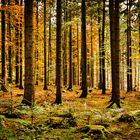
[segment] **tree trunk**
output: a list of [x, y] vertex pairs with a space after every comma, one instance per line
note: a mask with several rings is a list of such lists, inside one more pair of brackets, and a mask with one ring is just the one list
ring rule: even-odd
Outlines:
[[44, 0], [44, 88], [42, 89], [47, 90], [48, 89], [47, 84], [47, 65], [46, 58], [47, 60], [46, 56], [47, 54], [46, 45], [46, 17], [47, 19], [46, 14], [46, 0]]
[[127, 13], [128, 11], [127, 16], [127, 92], [131, 92], [132, 90], [132, 67], [131, 52], [132, 54], [131, 45], [131, 11], [130, 11], [132, 4], [131, 0], [127, 0]]
[[62, 54], [61, 49], [61, 19], [62, 15], [61, 6], [61, 0], [57, 0], [57, 9], [56, 13], [57, 11], [56, 22], [56, 98], [55, 102], [56, 104], [60, 104], [62, 103], [61, 90], [61, 79], [62, 81], [61, 76], [62, 76], [61, 73], [61, 52]]
[[82, 24], [81, 30], [82, 34], [82, 45], [81, 52], [82, 54], [81, 53], [82, 60], [81, 58], [82, 62], [81, 62], [82, 64], [82, 95], [81, 93], [80, 98], [84, 98], [87, 97], [87, 65], [86, 67], [87, 63], [87, 53], [86, 38], [86, 11], [85, 0], [82, 0], [81, 13], [82, 11], [82, 20], [81, 18]]
[[80, 65], [79, 60], [80, 62], [79, 51], [79, 24], [77, 24], [77, 85], [80, 85]]
[[36, 45], [35, 52], [35, 84], [38, 85], [39, 83], [38, 79], [39, 81], [38, 77], [39, 79], [38, 75], [39, 77], [38, 71], [39, 73], [38, 59], [38, 52], [39, 54], [38, 49], [38, 40], [39, 28], [38, 24], [39, 20], [38, 17], [39, 19], [38, 15], [39, 17], [38, 4], [38, 0], [36, 0], [37, 5], [36, 8], [36, 35], [35, 36], [36, 40], [36, 44], [35, 47]]
[[48, 49], [48, 84], [49, 82], [51, 79], [50, 80], [51, 75], [51, 71], [52, 59], [52, 53], [51, 40], [51, 35], [52, 37], [51, 32], [51, 23], [52, 25], [51, 19], [52, 13], [50, 8], [49, 15], [49, 33], [48, 46], [49, 44]]
[[119, 33], [120, 35], [119, 28], [119, 2], [120, 4], [119, 0], [115, 0], [115, 9], [114, 13], [115, 11], [114, 16], [115, 16], [114, 19], [114, 28], [115, 26], [114, 30], [116, 31], [113, 31], [114, 33], [113, 37], [116, 37], [114, 38], [115, 40], [114, 44], [113, 59], [114, 64], [113, 67], [113, 71], [111, 71], [115, 73], [112, 73], [113, 77], [114, 80], [115, 78], [115, 82], [111, 83], [113, 84], [112, 95], [113, 95], [112, 102], [108, 107], [111, 107], [115, 102], [118, 108], [122, 107], [120, 105], [120, 85], [119, 70], [119, 59], [120, 61], [119, 56], [120, 55], [119, 48]]
[[101, 43], [101, 17], [99, 16], [101, 16], [100, 12], [101, 12], [100, 8], [101, 6], [101, 2], [102, 1], [98, 0], [98, 33], [99, 47], [99, 79], [98, 88], [101, 89], [102, 89], [102, 50], [101, 46], [102, 48]]
[[115, 46], [114, 48], [115, 44], [115, 32], [114, 27], [115, 29], [114, 22], [114, 16], [115, 12], [114, 9], [115, 11], [114, 2], [111, 0], [109, 0], [109, 9], [110, 23], [110, 39], [111, 53], [111, 72], [112, 86], [112, 96], [110, 102], [112, 102], [114, 97], [114, 90], [113, 92], [114, 88], [115, 81], [114, 76], [114, 68], [115, 62], [114, 64], [115, 58], [114, 59], [115, 50]]
[[[19, 87], [19, 54], [20, 56], [19, 51], [20, 44], [19, 41], [20, 36], [19, 31], [19, 26], [20, 28], [19, 23], [19, 18], [18, 20], [19, 16], [18, 15], [18, 18], [16, 18], [16, 22], [15, 33], [15, 50], [16, 54], [15, 58], [16, 56], [15, 61], [15, 69], [16, 73], [15, 77], [16, 75], [15, 80], [16, 87]], [[19, 0], [15, 0], [15, 4], [19, 6]]]
[[[22, 16], [20, 19], [20, 34], [19, 32], [20, 36], [20, 74], [19, 72], [20, 76], [19, 87], [19, 89], [23, 89], [23, 73], [22, 64], [23, 66], [22, 59], [22, 50], [23, 52], [22, 45]], [[22, 14], [22, 10], [23, 0], [20, 0], [21, 12]]]
[[102, 67], [101, 65], [102, 71], [102, 94], [105, 94], [106, 92], [106, 87], [105, 74], [105, 47], [104, 42], [105, 34], [104, 36], [105, 32], [105, 1], [107, 0], [103, 0], [103, 14], [102, 27], [102, 50], [101, 48], [102, 52], [102, 64], [101, 62]]
[[[68, 47], [67, 49], [68, 45], [68, 42], [67, 44], [68, 40], [68, 31], [66, 30], [64, 30], [64, 38], [63, 36], [64, 40], [63, 45], [64, 45], [63, 50], [64, 48], [63, 55], [63, 59], [64, 57], [63, 62], [63, 74], [64, 82], [63, 83], [66, 88], [67, 86], [67, 79], [68, 81], [67, 74], [67, 70], [68, 72], [67, 65], [68, 67], [67, 63], [68, 64], [67, 60], [67, 56], [68, 52], [67, 53]], [[67, 7], [68, 1], [66, 0], [64, 2], [65, 5], [64, 10], [64, 24], [66, 24], [68, 19], [68, 14], [67, 16], [68, 12], [68, 8]]]
[[[72, 69], [72, 25], [70, 25], [69, 28], [69, 85], [68, 90], [72, 90], [72, 86], [73, 82], [72, 84], [73, 79], [72, 72], [73, 74]], [[71, 8], [69, 11], [69, 22], [71, 22]], [[70, 1], [71, 3], [71, 0]]]
[[92, 35], [93, 37], [92, 31], [93, 33], [92, 26], [93, 26], [92, 23], [93, 22], [92, 19], [92, 13], [91, 15], [91, 19], [90, 23], [91, 21], [90, 26], [90, 33], [91, 47], [91, 69], [90, 73], [91, 71], [90, 78], [91, 76], [90, 81], [91, 84], [90, 85], [93, 89], [94, 85], [94, 59], [93, 46], [92, 39], [93, 39]]
[[25, 28], [25, 75], [24, 92], [24, 97], [22, 101], [22, 103], [30, 106], [34, 103], [34, 96], [35, 92], [34, 83], [34, 53], [33, 36], [33, 0], [25, 0], [24, 14]]
[[[8, 68], [8, 82], [11, 83], [12, 83], [12, 48], [11, 41], [12, 43], [11, 29], [11, 15], [9, 11], [8, 15], [9, 23], [8, 21], [7, 30], [9, 39], [9, 43], [10, 43], [8, 47], [8, 62], [9, 60], [8, 66], [9, 70]], [[8, 5], [10, 6], [14, 4], [10, 2], [12, 1], [11, 0], [8, 0]]]
[[[5, 25], [5, 10], [3, 9], [1, 13], [1, 20], [2, 18], [1, 22], [1, 26], [2, 30], [1, 34], [2, 46], [1, 52], [2, 56], [1, 54], [2, 58], [2, 63], [1, 67], [2, 73], [1, 71], [2, 77], [2, 79], [5, 84], [6, 72], [6, 62], [5, 58], [6, 60], [5, 56], [6, 58], [5, 53], [5, 49], [6, 51], [5, 44], [5, 28], [6, 30]], [[2, 0], [2, 8], [4, 8], [5, 4], [5, 0]]]

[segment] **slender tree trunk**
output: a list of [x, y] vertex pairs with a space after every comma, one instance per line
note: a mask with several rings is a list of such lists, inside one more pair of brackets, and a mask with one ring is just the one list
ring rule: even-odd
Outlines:
[[36, 33], [36, 37], [35, 35], [36, 40], [36, 44], [35, 53], [35, 58], [36, 62], [35, 65], [36, 63], [35, 68], [35, 78], [36, 76], [35, 80], [35, 84], [38, 85], [39, 84], [38, 77], [39, 79], [38, 75], [39, 77], [38, 71], [39, 73], [38, 59], [38, 37], [39, 31], [39, 27], [38, 22], [39, 24], [39, 18], [38, 20], [39, 16], [38, 5], [38, 0], [36, 0], [37, 5], [36, 8], [36, 29], [37, 27], [36, 31], [37, 29]]
[[44, 0], [44, 88], [42, 89], [47, 90], [48, 89], [47, 84], [47, 65], [46, 58], [47, 60], [46, 54], [47, 56], [46, 43], [46, 0]]
[[33, 0], [25, 0], [24, 12], [25, 30], [25, 75], [24, 92], [24, 97], [22, 101], [22, 103], [30, 106], [34, 103], [34, 96], [35, 92], [34, 83], [34, 53], [33, 36]]
[[61, 6], [61, 0], [57, 0], [57, 9], [56, 13], [57, 11], [56, 20], [56, 98], [55, 102], [56, 104], [60, 104], [62, 103], [61, 90], [61, 79], [62, 81], [61, 76], [62, 76], [61, 73], [61, 52], [62, 54], [61, 49], [61, 19], [62, 15]]
[[51, 71], [52, 59], [52, 53], [51, 40], [51, 27], [52, 21], [51, 23], [51, 18], [52, 12], [51, 14], [51, 10], [50, 8], [49, 15], [49, 33], [48, 46], [49, 44], [48, 48], [49, 46], [48, 51], [48, 84], [49, 82], [51, 79], [50, 80], [51, 75]]
[[100, 10], [101, 6], [101, 2], [102, 1], [98, 0], [98, 33], [99, 47], [99, 79], [98, 88], [101, 89], [102, 89], [102, 49], [101, 46], [102, 48], [101, 43], [101, 19], [100, 15], [101, 17]]
[[90, 33], [91, 47], [91, 74], [90, 75], [91, 79], [90, 77], [91, 85], [90, 83], [91, 87], [94, 87], [94, 59], [93, 46], [93, 42], [92, 44], [93, 37], [91, 36], [93, 36], [92, 32], [93, 32], [92, 28], [93, 24], [92, 25], [93, 20], [92, 22], [93, 18], [92, 20], [92, 13], [91, 15], [91, 19], [90, 23], [91, 21], [90, 26]]
[[[70, 25], [69, 28], [69, 85], [68, 90], [72, 90], [72, 85], [73, 83], [72, 84], [73, 78], [72, 72], [73, 74], [72, 69], [72, 25]], [[71, 8], [69, 11], [69, 20], [71, 23]], [[71, 3], [71, 0], [70, 1]]]
[[77, 24], [77, 85], [80, 85], [80, 65], [79, 60], [80, 62], [79, 51], [79, 24]]
[[112, 86], [112, 96], [110, 102], [112, 102], [114, 97], [114, 90], [113, 92], [114, 88], [115, 81], [114, 76], [114, 68], [115, 62], [114, 64], [115, 59], [114, 61], [115, 57], [114, 59], [115, 50], [115, 46], [114, 48], [115, 44], [115, 36], [114, 27], [115, 29], [114, 24], [114, 16], [115, 12], [114, 9], [115, 11], [114, 2], [111, 0], [109, 0], [109, 9], [110, 23], [110, 38], [111, 52], [111, 72]]
[[[7, 30], [9, 38], [9, 41], [10, 43], [8, 47], [8, 59], [9, 61], [8, 66], [9, 64], [8, 69], [9, 67], [8, 72], [9, 70], [8, 75], [8, 82], [11, 83], [12, 83], [12, 48], [11, 41], [12, 43], [11, 30], [11, 15], [9, 11], [8, 15], [8, 19], [9, 19]], [[8, 4], [9, 6], [13, 5], [13, 2], [12, 4], [10, 0], [8, 0]]]
[[[67, 74], [68, 68], [67, 70], [68, 65], [66, 64], [68, 64], [67, 59], [67, 53], [68, 47], [67, 49], [68, 45], [67, 41], [68, 42], [67, 40], [69, 39], [67, 39], [68, 37], [68, 32], [66, 29], [64, 32], [64, 45], [63, 49], [64, 47], [63, 58], [64, 58], [63, 61], [63, 68], [64, 66], [63, 73], [64, 78], [63, 76], [64, 80], [64, 86], [67, 87], [67, 83], [68, 77], [67, 79]], [[68, 9], [67, 8], [68, 1], [66, 0], [65, 1], [64, 16], [64, 24], [68, 23], [67, 22], [68, 17], [67, 16], [68, 13], [67, 12]]]
[[87, 63], [87, 53], [86, 38], [86, 11], [85, 0], [82, 0], [81, 13], [82, 11], [82, 17], [81, 22], [82, 20], [82, 25], [81, 29], [82, 31], [81, 30], [82, 34], [82, 44], [81, 53], [82, 53], [81, 55], [82, 59], [80, 60], [84, 61], [82, 63], [82, 95], [81, 93], [80, 98], [84, 98], [87, 97], [87, 93], [88, 95], [87, 90], [87, 65], [86, 67]]
[[[19, 57], [20, 53], [19, 55], [20, 49], [19, 50], [20, 46], [19, 37], [20, 39], [19, 29], [20, 25], [19, 27], [19, 18], [18, 20], [19, 16], [18, 15], [18, 18], [16, 20], [15, 35], [15, 50], [16, 54], [15, 58], [16, 56], [15, 61], [15, 69], [16, 73], [15, 77], [16, 75], [15, 79], [15, 83], [18, 88], [19, 86], [19, 71], [20, 73], [19, 68], [19, 63], [20, 65], [19, 61]], [[19, 0], [15, 0], [15, 4], [19, 6]]]
[[104, 42], [105, 34], [104, 36], [105, 32], [105, 1], [107, 0], [103, 0], [103, 14], [102, 27], [102, 67], [101, 65], [102, 69], [102, 94], [105, 94], [106, 92], [106, 84], [105, 79], [106, 81], [105, 76], [105, 47]]
[[[22, 16], [20, 19], [20, 34], [19, 32], [20, 36], [20, 74], [19, 72], [20, 76], [19, 87], [19, 89], [23, 89], [23, 81], [22, 83], [23, 79], [23, 73], [22, 64], [23, 66], [22, 59], [22, 50], [23, 52], [22, 45]], [[20, 0], [21, 12], [22, 14], [22, 10], [23, 0]]]
[[132, 3], [131, 0], [127, 0], [127, 13], [128, 11], [127, 16], [127, 92], [133, 91], [132, 90], [132, 67], [131, 52], [132, 54], [131, 45], [131, 13], [130, 12], [132, 11], [130, 11]]
[[5, 12], [4, 7], [6, 3], [5, 4], [5, 0], [2, 0], [2, 7], [3, 9], [1, 13], [1, 29], [2, 27], [1, 38], [2, 42], [1, 55], [2, 59], [1, 57], [2, 65], [1, 64], [2, 69], [1, 67], [2, 73], [1, 71], [2, 77], [1, 76], [3, 84], [1, 84], [1, 87], [2, 91], [7, 92], [7, 90], [5, 86], [6, 74], [6, 54], [5, 56], [6, 51], [5, 38], [5, 32], [6, 34], [5, 29], [6, 29], [5, 26]]
[[[2, 39], [1, 37], [2, 43], [1, 55], [2, 53], [1, 57], [2, 55], [2, 66], [1, 64], [2, 69], [1, 67], [2, 73], [2, 78], [3, 82], [5, 82], [6, 74], [6, 68], [5, 64], [6, 66], [5, 53], [5, 49], [6, 51], [5, 44], [5, 28], [6, 30], [5, 25], [5, 10], [3, 9], [1, 13], [1, 20], [2, 18], [1, 22], [1, 26], [2, 30], [1, 34], [3, 35], [1, 35]], [[2, 0], [2, 8], [4, 8], [5, 4], [5, 0]]]

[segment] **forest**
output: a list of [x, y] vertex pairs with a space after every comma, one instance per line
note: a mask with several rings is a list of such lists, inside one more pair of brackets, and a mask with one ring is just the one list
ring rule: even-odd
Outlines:
[[0, 0], [0, 92], [0, 140], [140, 140], [140, 0]]

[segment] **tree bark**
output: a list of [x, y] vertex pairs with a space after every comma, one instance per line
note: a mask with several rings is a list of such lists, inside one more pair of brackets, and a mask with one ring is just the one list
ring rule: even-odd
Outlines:
[[48, 89], [47, 84], [47, 63], [46, 60], [47, 62], [46, 58], [47, 60], [46, 54], [47, 56], [46, 43], [46, 17], [47, 19], [46, 14], [46, 0], [44, 0], [44, 88], [42, 89], [47, 90]]
[[34, 104], [34, 97], [35, 93], [34, 82], [34, 53], [33, 36], [33, 0], [25, 0], [24, 14], [25, 28], [25, 33], [24, 31], [25, 35], [25, 75], [24, 92], [24, 97], [22, 101], [22, 103], [30, 106]]
[[[68, 90], [72, 90], [72, 85], [74, 84], [72, 82], [73, 81], [73, 75], [72, 75], [73, 71], [72, 71], [72, 25], [70, 24], [70, 26], [69, 26], [69, 86], [68, 86]], [[69, 10], [69, 22], [71, 22], [71, 9]], [[70, 1], [71, 2], [71, 0]], [[71, 8], [71, 7], [70, 8]]]
[[98, 33], [99, 47], [99, 79], [98, 88], [101, 89], [102, 89], [102, 51], [101, 46], [102, 48], [101, 43], [101, 13], [100, 15], [101, 10], [100, 9], [101, 5], [101, 1], [99, 0], [98, 1]]
[[130, 11], [132, 4], [131, 0], [127, 0], [127, 92], [131, 92], [132, 90], [132, 62], [131, 57], [132, 53], [131, 46], [131, 11]]
[[[22, 60], [22, 56], [23, 58], [22, 53], [23, 49], [22, 48], [22, 35], [23, 37], [22, 32], [22, 17], [20, 17], [20, 33], [19, 31], [20, 37], [20, 60], [19, 58], [20, 64], [20, 74], [19, 72], [20, 76], [19, 87], [19, 89], [23, 89], [23, 71], [22, 64], [23, 66]], [[23, 0], [20, 0], [21, 12], [22, 14], [22, 10]]]
[[57, 11], [56, 22], [56, 98], [55, 102], [56, 104], [60, 104], [62, 103], [61, 90], [61, 79], [62, 81], [61, 76], [62, 76], [61, 73], [61, 52], [62, 54], [61, 49], [61, 19], [62, 15], [61, 6], [61, 0], [57, 0], [57, 9], [56, 13]]
[[84, 98], [87, 97], [87, 93], [88, 95], [87, 90], [87, 65], [86, 67], [87, 63], [87, 53], [86, 38], [86, 11], [85, 0], [82, 0], [81, 13], [82, 11], [82, 20], [81, 18], [82, 24], [81, 28], [82, 36], [82, 44], [81, 53], [82, 53], [81, 55], [82, 59], [80, 60], [84, 61], [80, 63], [82, 63], [82, 95], [81, 93], [80, 98]]
[[113, 79], [115, 79], [115, 82], [111, 83], [113, 84], [112, 95], [113, 95], [112, 102], [108, 107], [111, 107], [115, 102], [118, 108], [122, 107], [120, 105], [120, 82], [119, 71], [120, 73], [119, 66], [119, 59], [120, 61], [119, 57], [120, 53], [119, 46], [119, 37], [120, 39], [119, 34], [120, 36], [119, 27], [119, 5], [120, 1], [119, 0], [115, 0], [115, 6], [114, 17], [115, 15], [114, 19], [114, 23], [113, 21], [115, 29], [113, 37], [115, 37], [114, 40], [115, 38], [113, 56], [113, 60], [114, 64], [112, 68], [113, 68], [112, 75], [113, 75]]
[[106, 81], [105, 76], [105, 47], [104, 42], [105, 34], [104, 36], [105, 32], [105, 1], [107, 0], [103, 0], [103, 14], [102, 27], [102, 50], [101, 48], [102, 52], [102, 65], [101, 63], [102, 67], [101, 65], [102, 71], [102, 94], [105, 94], [106, 92], [106, 83], [105, 79]]

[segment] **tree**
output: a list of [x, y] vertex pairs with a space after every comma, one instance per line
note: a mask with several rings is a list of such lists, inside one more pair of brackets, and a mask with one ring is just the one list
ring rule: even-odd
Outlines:
[[46, 55], [47, 55], [46, 52], [46, 0], [44, 0], [44, 88], [42, 89], [47, 90], [48, 89], [47, 84], [47, 65], [46, 58], [47, 60]]
[[101, 89], [102, 87], [102, 66], [101, 68], [102, 64], [101, 66], [102, 62], [102, 55], [101, 42], [101, 10], [100, 9], [101, 5], [101, 1], [99, 0], [98, 1], [98, 35], [99, 49], [99, 81], [98, 88]]
[[[119, 27], [119, 5], [120, 1], [119, 0], [115, 0], [115, 3], [111, 0], [108, 2], [110, 3], [110, 7], [108, 8], [111, 8], [113, 10], [110, 18], [111, 21], [109, 22], [113, 24], [113, 26], [111, 26], [111, 30], [109, 31], [111, 31], [110, 35], [112, 35], [112, 40], [111, 38], [112, 44], [111, 42], [111, 47], [115, 47], [111, 49], [112, 53], [111, 58], [113, 62], [112, 69], [112, 76], [113, 78], [111, 79], [116, 81], [114, 83], [112, 80], [112, 101], [111, 99], [112, 103], [107, 107], [111, 107], [115, 102], [118, 108], [122, 107], [120, 105], [120, 84], [119, 79], [120, 81], [119, 76], [119, 54], [120, 56], [119, 49], [119, 34], [120, 36]], [[115, 28], [112, 28], [113, 27]]]
[[33, 36], [33, 0], [25, 0], [24, 14], [25, 28], [24, 34], [25, 38], [25, 75], [24, 92], [24, 97], [22, 101], [22, 103], [30, 106], [34, 103], [34, 96], [35, 92], [34, 83], [34, 53]]
[[[11, 44], [12, 40], [11, 25], [11, 14], [9, 11], [8, 15], [9, 23], [8, 21], [7, 29], [9, 42], [8, 51], [8, 61], [9, 61], [8, 66], [9, 70], [8, 68], [8, 82], [11, 83], [12, 83], [12, 48], [13, 46]], [[13, 6], [15, 4], [13, 2], [15, 1], [13, 0], [14, 1], [8, 0], [8, 4], [9, 6]]]
[[[68, 90], [72, 90], [72, 82], [73, 78], [72, 73], [72, 26], [70, 23], [69, 28], [69, 85]], [[71, 13], [71, 8], [72, 8], [70, 5], [69, 16], [69, 20], [71, 23], [72, 18], [71, 20], [72, 16]], [[71, 2], [71, 0], [69, 1]], [[70, 3], [70, 4], [71, 4], [72, 3]]]
[[[19, 36], [20, 38], [19, 31], [19, 26], [20, 28], [19, 23], [19, 13], [17, 18], [16, 16], [16, 20], [15, 33], [15, 53], [16, 51], [15, 60], [15, 69], [16, 73], [15, 77], [16, 75], [15, 79], [15, 83], [18, 88], [19, 86], [19, 45], [20, 47], [19, 40]], [[19, 0], [15, 0], [15, 3], [18, 7], [19, 5]]]
[[[67, 29], [65, 30], [64, 31], [64, 35], [63, 39], [64, 37], [63, 42], [63, 59], [64, 57], [63, 62], [63, 73], [64, 83], [63, 83], [66, 88], [67, 86], [68, 76], [67, 75], [68, 67], [67, 69], [68, 64], [67, 60], [68, 54], [67, 52], [68, 48], [68, 42], [67, 44], [68, 40], [68, 33]], [[68, 20], [68, 7], [67, 9], [68, 4], [68, 0], [65, 0], [64, 3], [64, 22], [65, 26]]]
[[2, 40], [1, 38], [2, 42], [2, 48], [1, 52], [2, 56], [2, 63], [1, 67], [2, 65], [1, 71], [2, 69], [2, 80], [5, 82], [6, 71], [5, 66], [5, 12], [4, 8], [5, 4], [5, 0], [2, 0], [2, 6], [3, 10], [2, 8], [1, 18], [2, 19], [1, 22], [2, 33], [1, 31], [2, 36], [1, 34]]
[[1, 68], [2, 72], [1, 71], [2, 76], [2, 80], [3, 84], [1, 84], [1, 89], [5, 92], [7, 92], [7, 90], [5, 86], [6, 72], [6, 57], [5, 52], [6, 52], [5, 37], [5, 32], [6, 34], [5, 29], [6, 29], [5, 26], [5, 11], [4, 6], [6, 5], [5, 0], [2, 0], [2, 6], [3, 10], [2, 8], [1, 19], [2, 17], [1, 24], [2, 32], [1, 32], [2, 46], [1, 52], [2, 56], [1, 59], [2, 63], [1, 67], [3, 68]]
[[56, 19], [56, 98], [55, 102], [56, 104], [60, 104], [62, 103], [61, 90], [61, 79], [62, 81], [61, 76], [62, 76], [61, 73], [61, 52], [62, 54], [61, 49], [61, 19], [62, 15], [61, 6], [61, 0], [57, 0], [57, 7], [56, 14], [57, 12]]
[[[20, 56], [19, 60], [20, 64], [20, 74], [19, 72], [20, 76], [19, 87], [19, 89], [23, 89], [23, 81], [22, 83], [23, 79], [23, 73], [22, 64], [23, 66], [22, 61], [22, 50], [23, 52], [22, 45], [22, 35], [23, 37], [22, 32], [22, 16], [20, 18], [20, 30], [19, 34], [20, 40]], [[21, 12], [20, 10], [21, 13], [20, 14], [22, 15], [22, 10], [23, 0], [20, 0], [20, 4]]]
[[87, 60], [87, 54], [86, 50], [87, 52], [86, 39], [86, 11], [85, 0], [82, 0], [81, 13], [82, 11], [82, 20], [81, 18], [82, 24], [81, 28], [82, 36], [82, 43], [81, 54], [82, 60], [81, 58], [82, 62], [81, 61], [82, 65], [82, 73], [81, 71], [82, 75], [82, 95], [81, 93], [80, 98], [84, 98], [87, 97], [87, 66], [86, 68], [87, 62], [86, 64]]
[[38, 20], [39, 16], [38, 4], [38, 0], [36, 0], [36, 5], [37, 3], [36, 10], [36, 29], [37, 27], [36, 31], [36, 35], [35, 36], [36, 42], [35, 55], [35, 80], [36, 80], [35, 84], [38, 85], [38, 78], [39, 74], [38, 71], [39, 73], [38, 59], [38, 53], [39, 55], [38, 48], [38, 39], [39, 35], [38, 37], [39, 31], [39, 18]]
[[106, 90], [106, 84], [105, 79], [106, 81], [105, 76], [105, 45], [104, 41], [105, 35], [104, 36], [105, 32], [105, 4], [106, 0], [103, 0], [103, 14], [102, 27], [102, 50], [101, 48], [102, 52], [102, 61], [101, 65], [102, 71], [102, 94], [105, 94]]
[[127, 0], [127, 92], [132, 91], [132, 61], [131, 56], [132, 56], [131, 41], [131, 11], [132, 1], [131, 0]]

